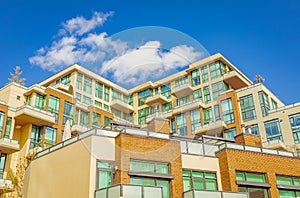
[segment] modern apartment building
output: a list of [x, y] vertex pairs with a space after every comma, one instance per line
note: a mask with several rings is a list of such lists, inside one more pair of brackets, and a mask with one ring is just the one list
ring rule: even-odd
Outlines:
[[24, 191], [23, 196], [27, 198], [36, 198], [43, 197], [47, 198], [62, 197], [111, 198], [202, 198], [287, 198], [300, 197], [300, 159], [291, 152], [263, 148], [260, 136], [242, 133], [236, 136], [234, 141], [208, 136], [203, 136], [199, 139], [180, 137], [168, 134], [126, 127], [115, 127], [119, 130], [101, 129], [94, 129], [39, 152], [31, 162], [26, 171]]
[[[215, 54], [192, 64], [186, 69], [155, 82], [147, 82], [128, 90], [76, 64], [67, 68], [38, 84], [27, 87], [11, 83], [0, 89], [0, 128], [1, 132], [0, 147], [1, 152], [0, 165], [0, 193], [11, 189], [12, 183], [6, 174], [10, 168], [15, 169], [18, 159], [31, 153], [49, 148], [62, 142], [66, 121], [70, 120], [72, 136], [76, 137], [89, 129], [104, 127], [112, 121], [120, 125], [130, 125], [135, 128], [157, 131], [180, 138], [198, 138], [204, 135], [222, 138], [232, 142], [236, 135], [247, 133], [261, 136], [263, 148], [270, 148], [293, 152], [295, 155], [300, 154], [300, 104], [296, 103], [287, 106], [262, 84], [255, 84], [224, 57], [220, 54]], [[226, 191], [236, 191], [236, 187], [225, 187]], [[126, 184], [130, 183], [127, 177], [126, 182], [114, 182], [114, 184]], [[218, 190], [222, 190], [222, 185], [218, 185]], [[112, 161], [121, 160], [116, 157]], [[92, 194], [95, 188], [91, 190]]]

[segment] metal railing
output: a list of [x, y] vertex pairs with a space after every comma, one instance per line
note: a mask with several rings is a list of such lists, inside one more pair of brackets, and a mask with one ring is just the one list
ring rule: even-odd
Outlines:
[[216, 191], [212, 191], [194, 190], [190, 190], [183, 193], [183, 198], [247, 198], [249, 197], [248, 193], [240, 192], [234, 192]]

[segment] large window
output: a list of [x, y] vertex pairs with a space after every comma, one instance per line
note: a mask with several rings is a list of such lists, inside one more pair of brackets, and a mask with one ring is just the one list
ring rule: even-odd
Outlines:
[[214, 173], [209, 172], [205, 172], [190, 170], [183, 170], [183, 175], [184, 191], [187, 191], [192, 189], [199, 190], [210, 190], [214, 191], [218, 190], [217, 183], [216, 174]]
[[202, 79], [202, 83], [204, 83], [208, 82], [209, 79], [208, 74], [208, 70], [207, 66], [205, 66], [201, 68]]
[[207, 104], [211, 102], [211, 99], [210, 90], [209, 86], [207, 86], [203, 88], [204, 100], [205, 104]]
[[214, 105], [215, 119], [216, 121], [221, 120], [220, 114], [220, 110], [219, 105]]
[[[12, 122], [12, 118], [10, 117], [8, 117], [6, 123], [5, 131], [4, 134], [4, 138], [8, 138], [9, 139], [10, 138], [10, 134]], [[1, 137], [1, 132], [0, 134]], [[1, 131], [1, 128], [0, 130]]]
[[268, 115], [270, 108], [268, 96], [265, 92], [261, 91], [257, 94], [259, 95], [259, 99], [261, 108], [262, 114], [264, 117]]
[[250, 126], [246, 129], [246, 133], [257, 135], [260, 135], [258, 124], [255, 124]]
[[37, 93], [35, 99], [35, 107], [42, 110], [45, 110], [46, 102], [46, 98], [45, 100], [46, 96], [44, 95], [42, 95]]
[[63, 123], [62, 122], [63, 126], [65, 124], [67, 120], [69, 120], [71, 127], [73, 123], [74, 107], [74, 105], [73, 104], [66, 101], [64, 103], [64, 108]]
[[239, 99], [240, 103], [241, 110], [242, 114], [242, 118], [244, 122], [251, 120], [256, 119], [256, 113], [252, 94], [242, 97]]
[[171, 91], [170, 84], [168, 84], [161, 87], [161, 94], [167, 98], [171, 98]]
[[80, 90], [82, 90], [82, 85], [83, 75], [79, 73], [77, 73], [76, 84], [76, 88]]
[[141, 125], [145, 124], [146, 123], [146, 119], [149, 114], [150, 114], [150, 110], [148, 106], [147, 108], [142, 109], [138, 111], [138, 124]]
[[32, 149], [36, 147], [41, 147], [42, 130], [42, 127], [37, 126], [33, 125], [32, 125], [32, 128], [30, 142], [30, 149]]
[[113, 183], [113, 178], [114, 164], [112, 162], [102, 161], [97, 161], [97, 189], [104, 188], [111, 186]]
[[104, 87], [104, 100], [107, 102], [111, 101], [110, 100], [110, 91], [109, 87], [105, 86]]
[[102, 99], [103, 85], [101, 83], [97, 82], [95, 84], [95, 96], [98, 98]]
[[190, 96], [187, 96], [177, 99], [177, 106], [180, 106], [189, 102], [190, 100]]
[[278, 119], [274, 120], [268, 121], [264, 123], [265, 128], [268, 141], [277, 140], [283, 140], [282, 137], [281, 131], [280, 124]]
[[[140, 185], [151, 186], [155, 186], [162, 187], [163, 191], [163, 197], [166, 198], [170, 198], [170, 183], [168, 179], [164, 179], [161, 175], [162, 174], [169, 174], [170, 172], [169, 165], [168, 163], [158, 162], [147, 161], [131, 160], [130, 165], [131, 176], [130, 181], [131, 184]], [[147, 177], [140, 176], [136, 176], [133, 172], [138, 172], [147, 175]], [[146, 173], [152, 173], [151, 177]]]
[[0, 111], [0, 136], [2, 136], [2, 132], [4, 124], [5, 113]]
[[233, 99], [229, 98], [225, 100], [221, 100], [222, 110], [223, 119], [225, 123], [226, 124], [234, 123], [235, 122], [233, 106], [232, 105], [232, 100]]
[[278, 106], [277, 102], [272, 99], [271, 100], [272, 109], [277, 109], [278, 107]]
[[193, 98], [196, 99], [200, 99], [201, 102], [202, 100], [202, 92], [201, 88], [196, 90], [195, 90], [193, 94]]
[[65, 85], [69, 86], [71, 81], [71, 74], [70, 74], [68, 75], [67, 75], [56, 81], [56, 84], [61, 83]]
[[147, 97], [148, 97], [152, 95], [152, 91], [151, 89], [147, 89], [143, 91], [138, 93], [138, 106], [144, 105], [146, 101]]
[[82, 110], [80, 109], [76, 109], [76, 123], [82, 126], [89, 127], [90, 127], [90, 113], [87, 111]]
[[[279, 190], [280, 198], [296, 198], [300, 197], [300, 189], [299, 191], [300, 183], [300, 177], [286, 176], [277, 175], [276, 177], [277, 183]], [[280, 185], [287, 186], [291, 187], [289, 188], [291, 189], [287, 189], [289, 190], [280, 187]], [[292, 189], [295, 188], [294, 190]]]
[[58, 123], [59, 107], [60, 99], [51, 95], [50, 96], [49, 98], [48, 111], [54, 114], [55, 118], [55, 122]]
[[225, 138], [229, 140], [234, 140], [234, 138], [236, 135], [236, 128], [232, 128], [224, 130]]
[[192, 133], [194, 134], [199, 126], [200, 128], [201, 126], [200, 110], [199, 109], [195, 109], [195, 110], [190, 111], [190, 118]]
[[213, 118], [212, 109], [210, 106], [209, 108], [203, 109], [203, 115], [204, 121], [204, 125], [209, 124], [212, 122], [213, 122]]
[[[266, 179], [265, 174], [257, 173], [241, 172], [237, 171], [236, 174], [236, 180], [239, 186], [238, 188], [239, 192], [248, 192], [250, 197], [251, 198], [267, 198], [269, 197], [267, 188], [261, 186], [260, 183], [262, 184], [266, 184]], [[240, 182], [246, 182], [252, 184], [250, 185], [244, 185], [246, 184], [241, 185]]]
[[87, 94], [91, 94], [92, 92], [92, 79], [86, 76], [84, 76], [84, 80], [83, 91], [87, 93]]
[[212, 89], [213, 101], [217, 101], [218, 100], [218, 96], [223, 92], [229, 89], [228, 85], [222, 81], [220, 82], [219, 82], [212, 84]]
[[95, 112], [93, 112], [92, 123], [92, 125], [96, 127], [100, 127], [101, 123], [101, 115]]
[[211, 80], [221, 77], [224, 73], [225, 69], [225, 64], [220, 61], [218, 61], [209, 65], [210, 72], [210, 76]]
[[176, 119], [178, 134], [180, 136], [187, 136], [187, 132], [186, 117], [186, 113], [183, 113], [178, 115], [177, 114]]
[[291, 128], [293, 133], [294, 141], [296, 144], [299, 143], [300, 143], [300, 113], [292, 115], [289, 116], [289, 117]]
[[5, 168], [7, 154], [3, 153], [1, 153], [0, 158], [0, 179], [4, 179], [3, 176]]
[[192, 86], [196, 86], [200, 84], [200, 71], [197, 69], [196, 69], [191, 72], [192, 80]]
[[56, 138], [57, 130], [54, 128], [50, 127], [46, 127], [46, 130], [44, 144], [44, 148], [47, 148], [52, 146], [56, 144]]
[[186, 76], [184, 77], [179, 79], [175, 81], [175, 85], [176, 87], [179, 86], [186, 84], [188, 84], [188, 77]]
[[83, 96], [83, 100], [81, 101], [85, 104], [90, 105], [92, 102], [91, 98], [84, 95]]
[[162, 106], [162, 111], [165, 112], [172, 110], [172, 102], [164, 104]]

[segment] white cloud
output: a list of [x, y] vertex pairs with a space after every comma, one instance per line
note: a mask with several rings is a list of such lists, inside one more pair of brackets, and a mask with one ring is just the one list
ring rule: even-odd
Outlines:
[[113, 12], [104, 13], [98, 12], [94, 12], [92, 18], [89, 20], [81, 16], [71, 19], [67, 21], [62, 24], [63, 28], [63, 29], [60, 30], [60, 34], [64, 34], [68, 32], [71, 35], [82, 35], [88, 32], [89, 32], [97, 27], [102, 26], [107, 19], [109, 17], [113, 15]]
[[112, 78], [118, 83], [120, 83], [124, 86], [136, 85], [143, 82], [147, 81], [150, 79], [156, 79], [161, 77], [175, 70], [183, 67], [187, 65], [200, 58], [202, 53], [195, 51], [193, 47], [191, 47], [184, 45], [179, 45], [174, 47], [170, 49], [161, 49], [161, 43], [158, 41], [149, 41], [143, 45], [138, 48], [134, 49], [130, 49], [125, 53], [123, 55], [117, 56], [110, 60], [104, 62], [100, 72], [105, 75], [109, 73], [112, 74]]

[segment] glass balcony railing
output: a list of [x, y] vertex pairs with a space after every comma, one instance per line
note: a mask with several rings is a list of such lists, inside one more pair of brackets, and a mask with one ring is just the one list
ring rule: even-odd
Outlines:
[[122, 184], [121, 184], [109, 187], [100, 189], [95, 191], [95, 198], [119, 198], [123, 197], [134, 198], [163, 198], [163, 194], [162, 187], [142, 186], [138, 185]]
[[191, 190], [183, 193], [183, 198], [249, 198], [248, 193], [236, 192], [232, 192], [214, 191], [209, 191], [195, 190]]

